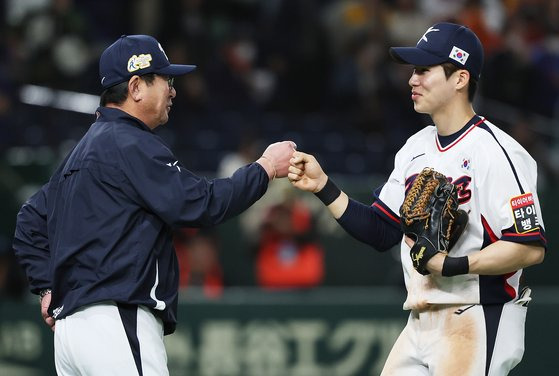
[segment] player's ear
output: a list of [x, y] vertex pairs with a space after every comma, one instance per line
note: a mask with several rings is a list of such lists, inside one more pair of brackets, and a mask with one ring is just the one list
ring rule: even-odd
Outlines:
[[141, 80], [139, 76], [135, 75], [129, 79], [128, 84], [128, 93], [131, 98], [135, 101], [139, 101], [141, 98], [141, 92], [140, 88]]
[[461, 90], [462, 89], [468, 85], [470, 78], [470, 72], [464, 69], [461, 69], [457, 71], [457, 80], [456, 84], [457, 86], [457, 90]]

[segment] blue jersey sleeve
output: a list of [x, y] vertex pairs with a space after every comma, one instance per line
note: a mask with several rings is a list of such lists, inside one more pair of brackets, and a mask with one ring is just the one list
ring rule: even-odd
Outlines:
[[46, 198], [47, 184], [30, 198], [22, 207], [17, 216], [16, 226], [13, 244], [14, 251], [20, 263], [25, 270], [28, 277], [31, 292], [38, 294], [41, 290], [52, 287], [49, 275], [49, 264], [50, 256], [47, 226], [47, 202]]
[[266, 192], [269, 179], [264, 169], [258, 163], [253, 163], [239, 169], [229, 178], [211, 180], [197, 176], [183, 166], [161, 140], [157, 136], [138, 140], [133, 143], [129, 143], [122, 148], [122, 168], [132, 188], [131, 196], [136, 198], [140, 205], [147, 208], [172, 227], [203, 227], [216, 225], [246, 210]]

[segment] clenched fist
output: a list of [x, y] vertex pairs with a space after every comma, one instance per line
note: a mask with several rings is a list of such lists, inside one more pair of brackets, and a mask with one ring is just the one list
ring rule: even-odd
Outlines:
[[295, 152], [290, 162], [288, 178], [293, 185], [301, 190], [308, 191], [315, 193], [321, 190], [325, 185], [329, 177], [324, 172], [315, 157], [312, 155], [301, 152]]

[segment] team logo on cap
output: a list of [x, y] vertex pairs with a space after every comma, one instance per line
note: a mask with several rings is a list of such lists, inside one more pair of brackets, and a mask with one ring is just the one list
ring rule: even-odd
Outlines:
[[432, 28], [434, 27], [429, 27], [429, 28], [423, 35], [420, 39], [417, 44], [423, 40], [423, 41], [428, 42], [427, 35], [428, 33], [433, 32], [439, 32], [440, 30], [441, 29]]
[[455, 46], [453, 46], [453, 48], [448, 56], [452, 59], [458, 62], [463, 65], [465, 65], [467, 60], [469, 56], [469, 53]]
[[151, 54], [141, 54], [139, 55], [133, 55], [128, 61], [127, 68], [129, 72], [133, 72], [138, 70], [140, 69], [144, 69], [150, 66], [151, 64], [152, 58]]

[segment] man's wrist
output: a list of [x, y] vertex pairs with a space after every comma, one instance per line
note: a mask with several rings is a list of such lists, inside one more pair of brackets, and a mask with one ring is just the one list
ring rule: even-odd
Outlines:
[[39, 297], [41, 301], [46, 295], [53, 293], [52, 292], [52, 291], [49, 287], [48, 289], [44, 289], [39, 292]]
[[319, 191], [314, 193], [317, 198], [318, 198], [327, 206], [329, 205], [339, 197], [341, 193], [341, 191], [329, 177], [326, 183], [323, 188]]
[[276, 167], [275, 169], [274, 162], [270, 157], [262, 155], [256, 162], [260, 164], [264, 169], [268, 175], [270, 181], [276, 178], [277, 174]]
[[468, 274], [469, 272], [469, 261], [468, 256], [456, 257], [452, 257], [446, 256], [444, 260], [441, 275], [448, 277], [459, 275]]

